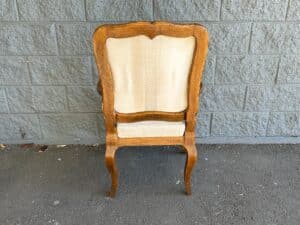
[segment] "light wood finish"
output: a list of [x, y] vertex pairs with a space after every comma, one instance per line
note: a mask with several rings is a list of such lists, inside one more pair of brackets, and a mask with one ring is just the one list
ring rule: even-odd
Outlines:
[[[183, 146], [187, 156], [184, 177], [186, 193], [191, 195], [191, 173], [197, 159], [197, 151], [195, 143], [195, 137], [196, 117], [199, 106], [199, 96], [201, 88], [202, 73], [208, 49], [208, 35], [207, 31], [203, 26], [195, 24], [176, 24], [165, 22], [133, 22], [133, 23], [109, 25], [103, 25], [97, 28], [93, 37], [94, 52], [99, 73], [98, 91], [102, 95], [103, 105], [103, 113], [105, 122], [106, 134], [106, 148], [105, 159], [107, 168], [111, 176], [112, 182], [111, 189], [108, 196], [114, 197], [116, 193], [118, 182], [118, 174], [115, 162], [115, 155], [118, 148], [122, 146], [169, 145], [178, 145]], [[158, 35], [164, 35], [174, 37], [187, 37], [194, 36], [196, 40], [196, 44], [192, 63], [189, 76], [188, 89], [188, 108], [183, 112], [177, 112], [173, 113], [156, 111], [131, 113], [127, 114], [116, 112], [114, 108], [114, 85], [113, 78], [107, 55], [106, 40], [109, 38], [122, 38], [136, 36], [139, 35], [145, 35], [152, 39]], [[180, 137], [121, 138], [118, 137], [116, 126], [117, 122], [134, 122], [143, 120], [159, 120], [174, 121], [185, 120], [186, 126], [184, 136]]]

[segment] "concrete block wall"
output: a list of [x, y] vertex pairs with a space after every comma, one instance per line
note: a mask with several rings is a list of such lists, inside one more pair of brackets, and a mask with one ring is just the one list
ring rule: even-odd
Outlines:
[[202, 143], [235, 142], [261, 143], [266, 142], [300, 142], [300, 0], [127, 0], [54, 0], [50, 1], [38, 0], [0, 0], [0, 143], [21, 143], [25, 142], [46, 143], [103, 143], [104, 128], [100, 108], [101, 99], [96, 92], [97, 74], [92, 53], [91, 37], [94, 29], [100, 24], [125, 22], [137, 20], [166, 20], [178, 22], [198, 22], [207, 26], [210, 34], [210, 50], [204, 74], [204, 87], [201, 99], [201, 112], [198, 117], [197, 141]]

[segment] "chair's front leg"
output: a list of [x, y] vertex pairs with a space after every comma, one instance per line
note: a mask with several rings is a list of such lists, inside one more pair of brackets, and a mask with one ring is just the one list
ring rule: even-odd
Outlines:
[[114, 197], [116, 193], [118, 184], [118, 173], [117, 168], [115, 162], [115, 154], [117, 150], [118, 146], [106, 145], [105, 160], [106, 166], [111, 176], [111, 190], [107, 193], [109, 197]]
[[191, 195], [191, 176], [192, 170], [196, 163], [197, 159], [197, 152], [196, 145], [194, 144], [190, 145], [184, 145], [184, 147], [186, 151], [187, 156], [186, 159], [185, 169], [184, 174], [184, 178], [186, 193], [187, 195]]

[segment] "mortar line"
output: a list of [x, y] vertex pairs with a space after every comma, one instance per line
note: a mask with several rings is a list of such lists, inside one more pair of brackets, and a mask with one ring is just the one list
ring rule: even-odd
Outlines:
[[83, 1], [84, 5], [85, 19], [86, 23], [88, 20], [88, 19], [87, 16], [88, 18], [87, 12], [87, 8], [86, 3], [87, 5], [86, 0], [83, 0], [84, 2]]
[[152, 0], [152, 21], [154, 21], [155, 7], [155, 0]]
[[248, 86], [246, 86], [245, 90], [245, 94], [243, 102], [243, 107], [242, 111], [244, 112], [246, 107], [246, 103], [248, 91]]
[[[244, 53], [219, 53], [216, 55], [221, 56], [243, 56], [247, 55], [258, 56], [280, 56], [282, 55], [281, 53], [275, 54], [277, 53], [265, 53], [267, 54], [261, 53], [255, 53], [247, 54], [246, 52]], [[53, 57], [58, 55], [51, 55], [43, 54], [45, 55], [36, 54], [30, 55], [18, 54], [14, 55], [0, 55], [0, 57], [27, 57], [25, 56], [34, 57]], [[93, 54], [62, 54], [58, 56], [61, 57], [84, 57], [93, 56]], [[287, 53], [284, 55], [293, 56], [300, 56], [300, 54], [296, 53], [296, 54]], [[211, 53], [215, 55], [217, 54], [213, 53]]]
[[[241, 24], [260, 23], [260, 24], [265, 23], [286, 24], [284, 19], [282, 20], [220, 20], [171, 20], [171, 22], [186, 23], [191, 23], [210, 24]], [[60, 23], [68, 25], [69, 24], [80, 24], [93, 23], [102, 24], [111, 23], [115, 23], [117, 22], [113, 20], [106, 20], [108, 21], [102, 20], [83, 21], [81, 20], [47, 20], [41, 21], [35, 20], [27, 21], [21, 20], [23, 21], [1, 21], [2, 24], [31, 24], [33, 25], [38, 24], [43, 25], [47, 25], [55, 23]], [[289, 20], [288, 22], [292, 24], [298, 24], [300, 20], [293, 19], [295, 20]], [[116, 23], [126, 23], [133, 22], [130, 20], [121, 20]]]
[[[101, 125], [104, 127], [105, 127], [104, 122], [103, 116], [102, 111], [100, 115], [100, 113], [96, 115], [96, 122], [97, 120], [96, 125], [97, 130], [96, 133], [97, 131], [97, 136], [101, 138], [102, 138], [101, 131], [100, 133], [101, 128]], [[101, 120], [102, 119], [102, 125], [101, 123], [100, 125]], [[103, 135], [104, 137], [104, 141], [105, 139], [105, 135]], [[102, 115], [102, 118], [100, 118], [101, 117]]]
[[8, 96], [7, 91], [5, 87], [3, 87], [4, 93], [5, 97], [4, 95], [5, 99], [5, 102], [8, 110], [8, 114], [12, 113], [11, 112], [11, 110], [9, 106], [8, 100]]
[[96, 85], [98, 85], [99, 77], [98, 70], [98, 68], [96, 72], [93, 65], [94, 62], [93, 57], [93, 56], [88, 57], [90, 58], [90, 67], [89, 65], [90, 69], [90, 71], [91, 75], [90, 73], [92, 83], [95, 83], [94, 76], [96, 74], [97, 74], [97, 78]]
[[41, 121], [40, 114], [41, 113], [36, 113], [37, 115], [39, 126], [40, 133], [41, 137], [41, 140], [44, 140], [44, 135], [42, 131]]
[[68, 91], [66, 84], [64, 87], [66, 96], [67, 110], [69, 113], [71, 111], [69, 102]]
[[[28, 55], [21, 54], [18, 54], [14, 55], [0, 55], [0, 57], [27, 57], [25, 56], [32, 57], [57, 57], [61, 58], [66, 57], [66, 58], [71, 57], [77, 58], [93, 56], [93, 54], [68, 54], [52, 55], [48, 55], [46, 54], [42, 55], [38, 54]], [[217, 54], [212, 52], [211, 54], [213, 55], [217, 55], [222, 57], [229, 56], [244, 56], [248, 55], [255, 56], [272, 56], [277, 57], [282, 55], [281, 53], [275, 54], [277, 53], [246, 53], [248, 52], [242, 53], [219, 53]], [[300, 54], [298, 53], [294, 54], [290, 53], [286, 53], [283, 55], [292, 56], [300, 56]]]
[[267, 133], [269, 128], [269, 124], [271, 112], [269, 110], [268, 115], [268, 121], [267, 122], [265, 135], [267, 138]]
[[63, 54], [59, 55], [46, 55], [48, 54], [42, 55], [25, 55], [19, 54], [17, 55], [0, 55], [0, 57], [50, 57], [69, 58], [73, 57], [74, 58], [80, 58], [92, 56], [91, 54], [85, 54], [71, 55], [67, 55]]
[[274, 82], [275, 85], [277, 85], [278, 81], [279, 72], [281, 61], [281, 56], [278, 61], [277, 68], [276, 67], [276, 72]]
[[57, 23], [54, 23], [55, 32], [55, 36], [56, 48], [57, 51], [55, 52], [58, 53], [54, 56], [60, 56], [59, 46], [58, 37], [57, 27]]
[[[245, 114], [266, 114], [270, 112], [273, 113], [288, 113], [286, 114], [293, 113], [300, 113], [300, 111], [299, 109], [290, 111], [274, 110], [270, 111], [269, 110], [259, 111], [243, 111], [239, 110], [223, 111], [204, 111], [200, 109], [201, 112], [204, 113], [209, 114], [207, 113], [222, 114], [236, 113]], [[96, 114], [103, 113], [100, 111], [92, 111], [88, 112], [84, 111], [78, 111], [66, 112], [58, 111], [56, 112], [18, 112], [4, 113], [0, 113], [0, 115], [35, 115], [38, 113], [42, 115], [53, 114], [61, 115], [80, 114]]]
[[210, 113], [210, 117], [209, 126], [209, 136], [211, 136], [212, 128], [213, 114], [214, 113]]
[[286, 9], [285, 21], [287, 21], [288, 13], [290, 9], [290, 4], [291, 0], [288, 0], [287, 4]]
[[87, 112], [81, 111], [65, 112], [60, 111], [54, 112], [45, 112], [38, 111], [34, 112], [18, 112], [4, 113], [0, 113], [0, 117], [2, 115], [33, 115], [38, 115], [36, 114], [43, 115], [61, 115], [82, 114], [89, 114], [93, 115], [102, 114], [102, 112], [101, 111], [97, 111]]
[[300, 144], [300, 139], [298, 135], [298, 137], [294, 137], [275, 135], [270, 135], [268, 136], [221, 136], [201, 137], [196, 137], [196, 144], [219, 144], [217, 145], [226, 144], [277, 144]]
[[17, 21], [20, 21], [20, 14], [18, 5], [17, 0], [14, 0], [15, 4], [15, 8], [17, 16]]
[[[278, 20], [280, 19], [274, 20], [265, 20], [261, 19], [255, 20], [256, 19], [246, 20], [232, 20], [228, 19], [227, 20], [215, 21], [217, 20], [203, 21], [200, 22], [211, 23], [216, 23], [220, 24], [225, 23], [233, 23], [231, 24], [238, 23], [285, 23], [285, 21], [284, 19]], [[299, 21], [295, 19], [296, 20], [290, 20], [290, 22], [295, 23], [296, 23]], [[191, 22], [193, 21], [189, 21], [187, 22]]]
[[[0, 87], [48, 87], [46, 86], [53, 87], [60, 87], [64, 86], [77, 87], [95, 87], [93, 86], [98, 84], [97, 83], [87, 84], [86, 85], [80, 84], [60, 84], [50, 83], [48, 84], [0, 84]], [[206, 83], [202, 84], [206, 86], [224, 87], [233, 86], [238, 87], [242, 86], [261, 87], [267, 85], [273, 85], [273, 83], [232, 83], [218, 84], [212, 85], [214, 84], [204, 84]], [[295, 87], [299, 87], [300, 83], [280, 83], [276, 86], [280, 86], [284, 87], [287, 86]]]
[[251, 23], [250, 30], [249, 42], [248, 49], [248, 54], [250, 54], [251, 46], [253, 31], [253, 29], [254, 23]]
[[81, 85], [71, 84], [19, 84], [21, 85], [15, 84], [3, 84], [1, 85], [0, 83], [0, 87], [61, 87], [65, 86], [72, 87], [89, 87], [91, 88], [95, 86], [96, 84], [87, 85], [83, 85], [79, 84]]
[[32, 76], [31, 70], [29, 64], [29, 58], [27, 57], [25, 57], [26, 61], [26, 66], [28, 71], [30, 83], [31, 85], [29, 86], [32, 86], [33, 85]]
[[216, 74], [217, 72], [217, 67], [218, 57], [219, 56], [215, 55], [215, 64], [213, 74], [213, 85], [215, 85]]
[[223, 0], [221, 0], [220, 3], [219, 16], [219, 21], [222, 21], [222, 12]]

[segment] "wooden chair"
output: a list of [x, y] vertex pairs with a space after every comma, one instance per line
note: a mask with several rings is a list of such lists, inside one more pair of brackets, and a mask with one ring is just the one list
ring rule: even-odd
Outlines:
[[201, 88], [202, 73], [208, 49], [208, 33], [204, 27], [196, 24], [181, 25], [164, 22], [134, 22], [126, 24], [104, 25], [97, 28], [93, 36], [94, 53], [99, 74], [98, 90], [102, 97], [103, 103], [102, 107], [106, 131], [106, 144], [105, 161], [112, 180], [111, 189], [108, 195], [114, 197], [116, 193], [118, 182], [118, 174], [115, 159], [116, 150], [122, 146], [132, 146], [175, 145], [183, 146], [187, 156], [184, 174], [186, 194], [191, 195], [191, 171], [197, 160], [197, 151], [195, 143], [195, 133], [196, 119], [199, 103], [199, 96]]

